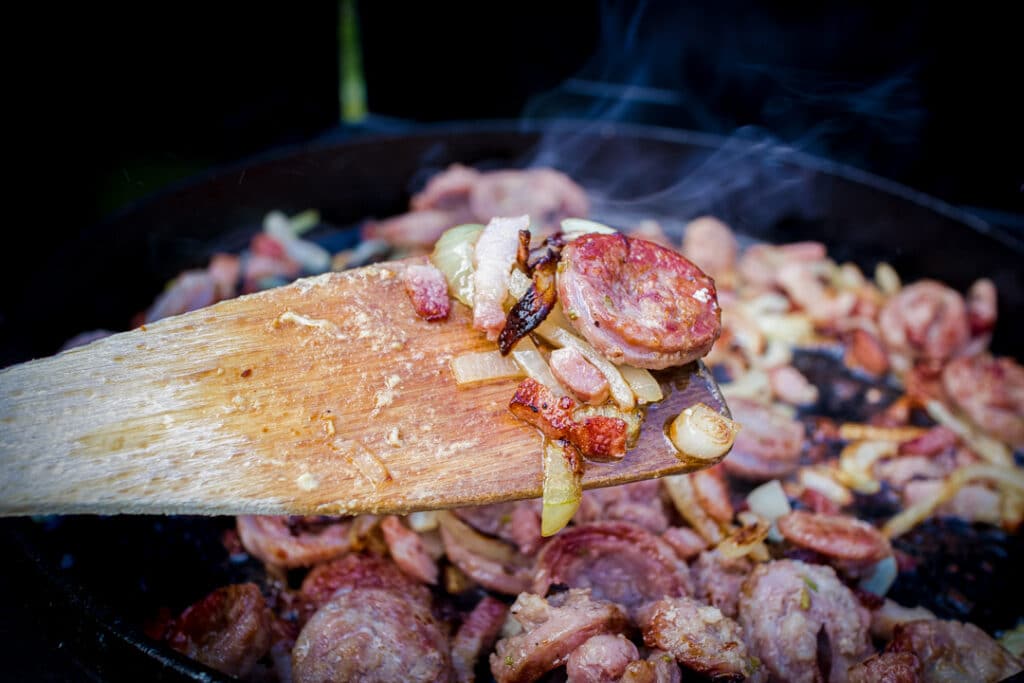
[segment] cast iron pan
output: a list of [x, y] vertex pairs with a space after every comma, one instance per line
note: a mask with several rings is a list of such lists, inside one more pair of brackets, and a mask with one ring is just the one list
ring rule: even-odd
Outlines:
[[[19, 332], [0, 341], [0, 362], [9, 363], [55, 352], [62, 342], [80, 331], [97, 328], [127, 329], [134, 314], [148, 306], [167, 280], [185, 268], [204, 266], [213, 251], [242, 248], [267, 211], [319, 209], [324, 223], [317, 236], [334, 250], [355, 244], [360, 221], [402, 212], [409, 196], [432, 173], [455, 161], [484, 168], [546, 164], [563, 169], [595, 194], [598, 216], [663, 218], [672, 228], [701, 213], [714, 213], [750, 237], [780, 242], [807, 239], [824, 240], [835, 260], [854, 260], [869, 273], [879, 259], [889, 261], [906, 280], [932, 275], [963, 291], [980, 275], [994, 279], [1000, 294], [1000, 315], [993, 349], [1011, 355], [1024, 341], [1023, 243], [943, 203], [864, 173], [752, 139], [731, 139], [669, 130], [566, 122], [532, 126], [520, 124], [464, 125], [422, 129], [413, 133], [292, 149], [205, 176], [128, 208], [74, 242], [63, 246], [26, 286], [9, 313], [8, 328]], [[176, 613], [217, 586], [260, 576], [255, 561], [231, 562], [220, 540], [232, 518], [68, 517], [43, 520], [3, 520], [0, 531], [13, 561], [7, 575], [24, 606], [38, 618], [38, 637], [69, 650], [99, 680], [222, 680], [218, 674], [146, 639], [142, 625], [165, 607]], [[959, 539], [943, 551], [961, 563], [996, 562], [997, 580], [954, 591], [964, 600], [936, 606], [945, 614], [993, 628], [1012, 626], [1013, 615], [1004, 596], [1016, 594], [1015, 575], [1024, 564], [1018, 539], [967, 527], [936, 530], [937, 538]], [[44, 310], [32, 302], [52, 301]]]

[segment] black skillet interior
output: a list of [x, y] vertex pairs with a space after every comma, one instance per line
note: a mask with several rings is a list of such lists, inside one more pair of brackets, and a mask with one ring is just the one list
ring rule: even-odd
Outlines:
[[[432, 128], [410, 134], [294, 149], [219, 172], [163, 193], [118, 214], [74, 244], [64, 245], [26, 286], [8, 321], [20, 334], [3, 340], [0, 362], [10, 363], [52, 353], [74, 333], [93, 328], [126, 329], [134, 313], [145, 308], [169, 278], [186, 268], [204, 265], [213, 251], [242, 248], [267, 211], [319, 209], [325, 224], [319, 238], [336, 250], [354, 243], [361, 220], [402, 212], [410, 195], [431, 173], [455, 161], [484, 168], [545, 164], [562, 168], [595, 194], [597, 215], [636, 215], [682, 221], [705, 212], [717, 215], [751, 237], [772, 241], [823, 240], [836, 260], [854, 260], [868, 272], [880, 260], [889, 261], [907, 279], [934, 276], [963, 291], [979, 275], [994, 278], [1000, 292], [1000, 319], [994, 349], [1011, 355], [1024, 339], [1023, 244], [934, 200], [857, 171], [750, 140], [727, 140], [679, 131], [566, 123], [532, 127], [502, 124]], [[72, 649], [101, 680], [220, 680], [216, 673], [152, 643], [143, 634], [143, 624], [165, 606], [176, 612], [217, 586], [260, 575], [254, 561], [232, 562], [220, 540], [233, 521], [221, 518], [69, 517], [44, 520], [4, 520], [0, 529], [16, 557], [12, 572], [28, 585], [26, 602], [37, 612], [47, 637]], [[55, 302], [43, 310], [32, 302], [39, 300]]]

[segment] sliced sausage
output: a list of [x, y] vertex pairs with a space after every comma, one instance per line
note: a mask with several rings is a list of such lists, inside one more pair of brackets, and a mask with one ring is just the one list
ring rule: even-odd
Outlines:
[[906, 287], [888, 301], [878, 317], [883, 339], [891, 350], [909, 354], [913, 357], [940, 361], [952, 357], [967, 343], [970, 331], [964, 300], [958, 292], [936, 281], [922, 280]]
[[874, 652], [869, 637], [869, 615], [849, 589], [839, 581], [831, 567], [790, 560], [780, 560], [757, 566], [742, 587], [739, 603], [739, 621], [744, 631], [744, 641], [773, 679], [796, 683], [845, 682], [849, 667], [864, 660]]
[[575, 649], [569, 656], [566, 667], [568, 678], [572, 683], [618, 683], [629, 664], [639, 658], [638, 648], [623, 635], [601, 634], [591, 638]]
[[910, 622], [896, 626], [893, 639], [887, 647], [887, 652], [902, 652], [915, 654], [921, 665], [921, 680], [931, 682], [957, 681], [998, 682], [1022, 671], [1024, 663], [1002, 647], [986, 633], [973, 624], [940, 620], [924, 620]]
[[691, 560], [708, 548], [708, 542], [690, 527], [670, 527], [660, 535], [676, 552], [679, 557], [685, 561]]
[[661, 599], [642, 608], [639, 617], [645, 644], [668, 652], [682, 665], [715, 681], [743, 681], [752, 671], [752, 663], [748, 655], [739, 624], [724, 615], [718, 608], [704, 604], [688, 597]]
[[644, 240], [628, 238], [620, 234], [587, 234], [563, 247], [558, 277], [558, 294], [563, 308], [578, 331], [609, 360], [652, 369], [681, 365], [706, 355], [721, 332], [721, 316], [713, 280], [680, 254]]
[[572, 217], [586, 217], [589, 211], [589, 202], [583, 189], [563, 173], [547, 168], [497, 171], [482, 174], [473, 185], [470, 195], [470, 209], [478, 220], [485, 221], [495, 216], [526, 213], [530, 215], [534, 223], [549, 232], [557, 230], [562, 219]]
[[448, 211], [464, 211], [469, 214], [469, 199], [472, 189], [481, 176], [479, 172], [472, 168], [459, 164], [452, 164], [442, 172], [432, 176], [422, 190], [414, 195], [410, 201], [410, 208], [414, 211], [421, 211], [433, 209]]
[[892, 548], [887, 538], [872, 525], [849, 515], [812, 513], [804, 511], [795, 511], [777, 519], [777, 525], [780, 532], [791, 543], [814, 551], [831, 558], [859, 563], [872, 563], [892, 554]]
[[358, 588], [348, 592], [337, 594], [314, 614], [301, 631], [292, 652], [292, 670], [295, 683], [322, 683], [326, 681], [451, 681], [453, 676], [448, 638], [428, 607], [397, 592], [376, 588]]
[[718, 282], [735, 268], [738, 250], [738, 244], [731, 230], [725, 223], [711, 216], [702, 216], [692, 220], [686, 225], [682, 244], [682, 253], [690, 260], [711, 276]]
[[741, 426], [732, 450], [723, 462], [727, 473], [749, 480], [762, 481], [784, 477], [797, 469], [806, 431], [801, 423], [778, 410], [749, 399], [735, 398], [728, 401], [733, 417]]
[[351, 522], [329, 518], [313, 517], [249, 516], [238, 516], [237, 521], [237, 532], [246, 551], [268, 565], [286, 568], [306, 567], [335, 558], [348, 552], [351, 547], [350, 532]]
[[607, 521], [579, 525], [558, 533], [539, 553], [533, 591], [543, 596], [554, 583], [577, 588], [589, 588], [596, 599], [610, 600], [629, 608], [666, 596], [681, 596], [692, 592], [688, 569], [666, 542], [640, 527], [629, 523]]
[[919, 683], [920, 662], [916, 656], [910, 653], [902, 652], [889, 652], [875, 655], [864, 661], [851, 667], [848, 672], [849, 683]]
[[594, 405], [599, 405], [605, 402], [609, 395], [609, 384], [604, 375], [593, 365], [575, 348], [567, 347], [553, 350], [549, 360], [552, 373], [580, 401]]
[[325, 604], [337, 593], [350, 591], [356, 588], [378, 588], [404, 594], [411, 599], [427, 603], [430, 597], [428, 590], [401, 571], [395, 563], [383, 558], [371, 555], [354, 553], [330, 562], [318, 565], [307, 574], [301, 586], [300, 592], [303, 599], [315, 609]]
[[411, 577], [424, 583], [433, 585], [437, 583], [438, 575], [438, 568], [432, 557], [427, 553], [422, 540], [418, 534], [405, 526], [396, 516], [386, 516], [381, 522], [381, 528], [391, 556], [400, 569]]
[[512, 616], [524, 627], [522, 633], [498, 641], [494, 653], [490, 656], [491, 671], [498, 683], [508, 683], [534, 681], [547, 672], [566, 663], [571, 653], [592, 637], [600, 634], [624, 632], [629, 623], [626, 615], [618, 605], [592, 598], [588, 590], [572, 589], [547, 599], [530, 593], [521, 594], [511, 608]]
[[975, 423], [997, 438], [1017, 448], [1024, 447], [1024, 368], [1012, 358], [983, 354], [964, 358], [954, 359], [945, 366], [942, 373], [942, 383], [948, 395]]
[[228, 585], [216, 590], [185, 610], [175, 622], [168, 636], [168, 645], [189, 657], [232, 676], [243, 677], [253, 672], [258, 662], [269, 650], [272, 638], [272, 617], [258, 586], [252, 583]]
[[753, 562], [746, 556], [735, 558], [724, 558], [715, 550], [700, 553], [692, 567], [695, 585], [695, 593], [698, 598], [720, 609], [725, 616], [735, 619], [738, 614], [738, 602], [741, 587], [754, 568]]
[[452, 661], [458, 683], [470, 683], [475, 680], [475, 669], [477, 661], [482, 653], [489, 651], [493, 646], [505, 623], [509, 609], [506, 604], [489, 596], [485, 596], [463, 620], [452, 642]]
[[647, 480], [620, 485], [585, 491], [575, 517], [576, 523], [582, 523], [606, 520], [619, 520], [633, 523], [655, 534], [663, 533], [668, 528], [668, 512], [664, 502], [660, 496], [660, 482], [656, 480]]

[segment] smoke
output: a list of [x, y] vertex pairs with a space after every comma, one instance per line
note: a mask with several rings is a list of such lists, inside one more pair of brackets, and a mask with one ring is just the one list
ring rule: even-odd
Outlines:
[[[559, 127], [545, 137], [528, 162], [532, 165], [558, 167], [577, 178], [614, 178], [596, 187], [596, 212], [605, 216], [672, 215], [683, 221], [702, 212], [763, 223], [815, 212], [813, 206], [800, 195], [812, 178], [804, 162], [807, 154], [898, 175], [927, 124], [913, 38], [902, 35], [915, 20], [914, 9], [884, 11], [888, 26], [880, 29], [876, 10], [854, 7], [827, 10], [806, 5], [794, 16], [766, 8], [648, 1], [630, 7], [604, 2], [598, 49], [582, 69], [553, 90], [534, 96], [523, 110], [523, 127], [554, 118], [577, 120], [575, 126]], [[617, 145], [610, 131], [624, 124], [645, 124], [698, 133], [680, 135], [693, 152], [684, 158], [653, 159], [628, 155], [629, 150], [617, 149], [618, 159], [609, 159], [608, 145]], [[595, 166], [618, 162], [621, 173], [595, 172]]]

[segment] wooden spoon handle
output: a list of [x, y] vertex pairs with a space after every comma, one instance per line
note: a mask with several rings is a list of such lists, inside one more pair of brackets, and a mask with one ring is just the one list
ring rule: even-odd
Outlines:
[[[464, 388], [455, 386], [448, 364], [455, 355], [494, 347], [470, 327], [470, 312], [456, 303], [448, 322], [428, 323], [416, 317], [399, 277], [407, 262], [395, 262], [301, 280], [292, 285], [234, 299], [95, 342], [90, 345], [0, 371], [0, 515], [45, 513], [338, 514], [409, 511], [539, 496], [541, 489], [541, 438], [537, 430], [515, 419], [507, 410], [516, 379]], [[584, 484], [590, 487], [694, 470], [710, 463], [681, 461], [662, 432], [662, 424], [687, 404], [701, 400], [724, 412], [724, 402], [703, 366], [694, 365], [669, 377], [680, 386], [670, 400], [650, 410], [641, 443], [619, 464], [589, 465]]]

